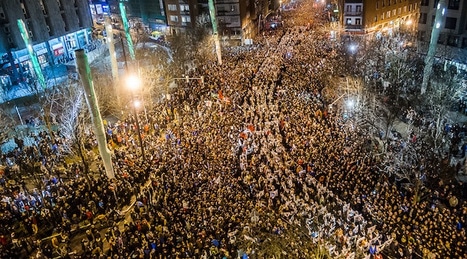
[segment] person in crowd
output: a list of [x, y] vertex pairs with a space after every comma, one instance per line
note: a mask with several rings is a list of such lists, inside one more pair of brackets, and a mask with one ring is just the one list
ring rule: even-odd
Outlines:
[[[399, 258], [412, 258], [417, 255], [435, 258], [465, 258], [467, 254], [466, 222], [467, 204], [452, 181], [429, 187], [434, 196], [418, 201], [416, 191], [404, 189], [378, 167], [379, 160], [368, 153], [374, 150], [370, 136], [357, 127], [349, 126], [339, 113], [329, 109], [329, 101], [324, 93], [327, 75], [339, 76], [336, 64], [343, 61], [326, 33], [313, 30], [313, 25], [300, 26], [297, 19], [259, 37], [256, 45], [229, 49], [223, 53], [223, 65], [212, 62], [199, 63], [192, 73], [205, 75], [205, 84], [193, 81], [174, 89], [170, 99], [151, 104], [147, 116], [140, 116], [147, 159], [142, 159], [136, 136], [136, 119], [133, 114], [115, 123], [107, 123], [107, 138], [112, 139], [113, 159], [116, 179], [107, 179], [101, 165], [95, 175], [88, 175], [82, 164], [68, 164], [63, 158], [64, 139], [54, 132], [43, 132], [36, 136], [35, 148], [20, 147], [11, 155], [20, 171], [33, 170], [44, 175], [41, 189], [30, 190], [25, 186], [7, 186], [2, 194], [2, 223], [0, 242], [5, 257], [36, 250], [38, 258], [50, 258], [68, 250], [75, 229], [86, 229], [75, 249], [85, 258], [246, 258], [253, 253], [271, 257], [275, 251], [259, 251], [259, 247], [269, 241], [288, 240], [287, 244], [273, 243], [291, 258], [310, 258], [319, 246], [324, 246], [331, 256], [366, 256], [380, 259], [385, 252]], [[422, 170], [428, 181], [434, 183], [438, 172], [431, 161], [425, 160], [416, 170]], [[19, 237], [38, 236], [47, 229], [53, 237], [50, 241], [23, 245]], [[85, 142], [89, 151], [97, 144], [93, 135], [87, 135]], [[423, 140], [418, 138], [408, 144], [423, 148]], [[102, 218], [109, 219], [106, 226], [100, 222]], [[130, 214], [124, 221], [120, 215]], [[392, 149], [401, 144], [394, 142]]]

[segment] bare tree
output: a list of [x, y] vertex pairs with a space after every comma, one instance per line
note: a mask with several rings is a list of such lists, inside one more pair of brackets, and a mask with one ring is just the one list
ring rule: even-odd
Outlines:
[[99, 106], [101, 114], [105, 117], [109, 116], [119, 118], [121, 117], [121, 113], [123, 109], [125, 99], [123, 95], [125, 86], [125, 81], [123, 78], [118, 82], [114, 82], [113, 78], [108, 72], [109, 70], [92, 69], [93, 77], [94, 89], [99, 102]]
[[425, 140], [432, 144], [437, 155], [443, 155], [442, 151], [446, 150], [443, 143], [447, 143], [444, 134], [444, 127], [445, 122], [448, 122], [448, 114], [452, 108], [452, 104], [456, 102], [461, 96], [461, 79], [455, 68], [452, 67], [444, 71], [440, 65], [433, 67], [433, 79], [425, 94], [424, 103], [427, 111], [429, 111], [428, 118], [432, 121], [425, 137]]
[[61, 88], [60, 92], [61, 94], [61, 101], [57, 109], [61, 113], [56, 114], [58, 122], [58, 128], [62, 137], [66, 140], [62, 147], [64, 151], [74, 157], [77, 156], [81, 159], [86, 175], [89, 171], [89, 165], [90, 161], [87, 150], [84, 148], [86, 138], [88, 138], [90, 133], [89, 125], [90, 117], [87, 109], [84, 109], [84, 89], [75, 82], [65, 87]]
[[383, 137], [387, 138], [392, 130], [395, 122], [404, 119], [404, 115], [410, 108], [419, 107], [420, 100], [414, 93], [421, 81], [422, 59], [414, 55], [405, 47], [404, 42], [407, 42], [409, 35], [399, 33], [390, 38], [375, 38], [365, 43], [366, 47], [365, 51], [357, 56], [357, 66], [359, 70], [355, 72], [364, 79], [365, 94], [373, 95], [368, 98], [372, 103], [373, 111], [375, 116], [365, 116], [372, 118], [378, 118], [380, 129], [384, 132]]
[[9, 139], [9, 135], [12, 128], [14, 128], [15, 122], [15, 121], [11, 115], [11, 114], [7, 112], [6, 108], [0, 107], [0, 144], [4, 143], [5, 141]]
[[[448, 114], [452, 109], [452, 105], [459, 96], [460, 82], [458, 75], [454, 69], [443, 70], [443, 66], [439, 65], [434, 67], [434, 76], [430, 85], [425, 94], [423, 99], [419, 97], [419, 86], [422, 82], [423, 60], [419, 57], [414, 55], [408, 50], [404, 49], [400, 42], [404, 42], [402, 34], [401, 39], [376, 39], [368, 43], [370, 47], [357, 61], [359, 69], [358, 74], [364, 78], [365, 93], [371, 97], [365, 99], [372, 101], [372, 105], [368, 102], [364, 105], [374, 109], [362, 109], [363, 118], [383, 132], [384, 143], [382, 152], [384, 171], [395, 176], [399, 181], [407, 183], [408, 187], [414, 192], [414, 202], [416, 202], [424, 185], [422, 171], [422, 167], [431, 161], [436, 161], [445, 155], [450, 143], [444, 134], [444, 125], [448, 118]], [[396, 123], [403, 126], [403, 134], [411, 138], [400, 136], [394, 137], [391, 133]], [[420, 138], [424, 141], [416, 141]]]

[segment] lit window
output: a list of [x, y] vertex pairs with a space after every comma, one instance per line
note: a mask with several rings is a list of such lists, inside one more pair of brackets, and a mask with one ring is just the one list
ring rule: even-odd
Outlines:
[[183, 11], [181, 12], [186, 11], [188, 12], [190, 9], [189, 10], [189, 5], [183, 4], [181, 5], [180, 6], [180, 11]]
[[26, 9], [24, 3], [21, 3], [21, 6], [23, 14], [26, 15], [27, 14]]
[[171, 11], [177, 11], [177, 5], [173, 4], [168, 4], [168, 10]]
[[178, 22], [178, 16], [172, 15], [170, 17], [170, 21], [173, 22]]
[[182, 22], [185, 23], [190, 23], [191, 21], [191, 20], [190, 16], [182, 16]]
[[45, 8], [43, 1], [44, 0], [40, 0], [39, 3], [41, 7], [41, 9], [44, 15], [46, 15], [47, 14]]

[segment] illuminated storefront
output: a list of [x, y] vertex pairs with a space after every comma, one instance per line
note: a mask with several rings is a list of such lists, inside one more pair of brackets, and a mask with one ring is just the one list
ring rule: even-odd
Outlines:
[[103, 23], [104, 19], [104, 17], [109, 15], [110, 14], [110, 10], [109, 5], [106, 0], [93, 0], [91, 4], [89, 5], [90, 7], [92, 18], [95, 23]]
[[[64, 36], [52, 39], [47, 42], [38, 43], [33, 46], [33, 49], [36, 54], [42, 70], [52, 65], [63, 64], [74, 60], [74, 51], [81, 48], [86, 49], [91, 42], [91, 29], [84, 29], [73, 33], [71, 33]], [[24, 74], [23, 78], [29, 76], [29, 72], [32, 68], [32, 67], [28, 53], [26, 49], [16, 51], [12, 51], [12, 55], [14, 60], [20, 73]]]

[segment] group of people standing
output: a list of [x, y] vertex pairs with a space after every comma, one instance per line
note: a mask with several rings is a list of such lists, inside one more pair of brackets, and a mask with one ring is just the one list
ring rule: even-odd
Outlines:
[[[464, 226], [467, 222], [467, 203], [462, 199], [455, 205], [445, 203], [451, 196], [461, 197], [457, 183], [439, 183], [432, 196], [419, 201], [414, 198], [416, 194], [403, 189], [379, 167], [379, 161], [373, 154], [378, 148], [369, 135], [336, 112], [329, 112], [329, 100], [324, 92], [328, 76], [338, 76], [340, 64], [343, 60], [325, 32], [305, 26], [285, 26], [259, 37], [256, 45], [228, 49], [223, 53], [223, 65], [212, 62], [199, 64], [192, 73], [204, 75], [205, 83], [192, 81], [180, 84], [169, 99], [153, 105], [142, 119], [142, 136], [146, 157], [141, 157], [134, 117], [108, 124], [107, 137], [112, 150], [116, 179], [107, 179], [101, 168], [99, 177], [87, 175], [79, 164], [70, 165], [56, 155], [53, 165], [46, 155], [41, 163], [49, 174], [45, 189], [12, 188], [2, 194], [2, 258], [12, 258], [19, 254], [33, 253], [39, 258], [50, 258], [62, 252], [64, 257], [71, 255], [74, 237], [71, 229], [82, 222], [90, 223], [76, 253], [85, 258], [309, 258], [321, 252], [332, 258], [381, 258], [382, 254], [400, 258], [465, 258], [467, 254], [467, 239]], [[97, 224], [101, 214], [110, 219], [111, 213], [125, 205], [133, 205], [129, 211], [130, 220], [115, 221], [100, 229]], [[58, 235], [48, 241], [34, 242], [34, 237], [41, 228], [53, 227]], [[50, 150], [51, 154], [60, 148], [60, 136], [44, 137], [46, 145], [37, 155]], [[436, 167], [424, 166], [424, 174], [436, 176]], [[13, 221], [22, 227], [8, 230]], [[15, 156], [20, 157], [27, 153], [18, 149]], [[36, 154], [32, 152], [27, 155], [32, 160]], [[73, 176], [65, 181], [63, 175]]]

